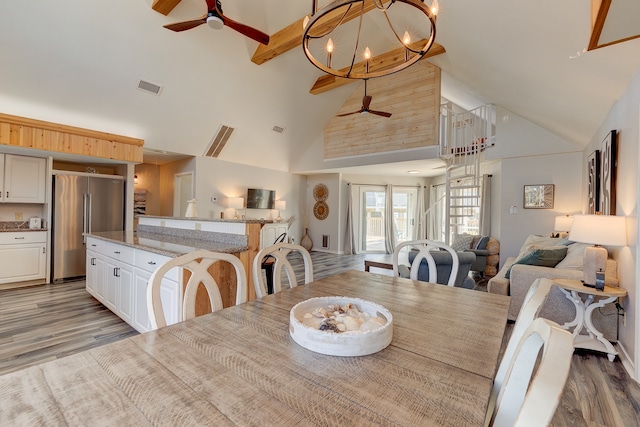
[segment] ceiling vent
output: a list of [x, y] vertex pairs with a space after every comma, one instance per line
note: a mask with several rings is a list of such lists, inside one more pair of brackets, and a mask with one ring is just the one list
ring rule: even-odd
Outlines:
[[235, 129], [225, 125], [221, 125], [204, 154], [204, 156], [209, 157], [217, 158]]
[[163, 88], [163, 87], [154, 83], [140, 79], [138, 85], [138, 89], [155, 95], [159, 96]]

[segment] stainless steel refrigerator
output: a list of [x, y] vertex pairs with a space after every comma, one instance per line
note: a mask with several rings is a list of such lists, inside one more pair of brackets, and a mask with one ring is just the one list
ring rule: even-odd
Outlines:
[[124, 178], [119, 176], [100, 175], [80, 173], [54, 173], [53, 178], [52, 263], [52, 282], [57, 282], [86, 275], [86, 239], [82, 233], [124, 230]]

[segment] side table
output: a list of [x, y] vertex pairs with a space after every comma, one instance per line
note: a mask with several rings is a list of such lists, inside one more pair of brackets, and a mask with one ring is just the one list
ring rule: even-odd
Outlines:
[[[554, 283], [576, 307], [576, 316], [573, 321], [565, 323], [562, 327], [566, 329], [573, 327], [574, 347], [606, 352], [610, 361], [613, 362], [617, 353], [612, 344], [608, 340], [604, 338], [602, 333], [596, 329], [592, 322], [591, 316], [594, 310], [614, 302], [619, 298], [624, 298], [627, 294], [626, 290], [620, 288], [605, 285], [603, 291], [599, 291], [594, 288], [588, 287], [578, 280], [568, 279], [551, 279]], [[593, 303], [596, 296], [605, 297]], [[589, 335], [581, 335], [580, 332], [585, 329]], [[587, 295], [584, 302], [579, 294]]]

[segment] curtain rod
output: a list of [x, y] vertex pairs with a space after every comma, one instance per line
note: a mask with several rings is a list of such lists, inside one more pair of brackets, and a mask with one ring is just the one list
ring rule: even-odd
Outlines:
[[[369, 184], [347, 182], [347, 185], [353, 185], [372, 186], [385, 186], [389, 184], [373, 184], [367, 183]], [[391, 184], [389, 185], [396, 186], [406, 187], [413, 188], [427, 188], [427, 186], [418, 185], [416, 186], [409, 185], [395, 184]]]

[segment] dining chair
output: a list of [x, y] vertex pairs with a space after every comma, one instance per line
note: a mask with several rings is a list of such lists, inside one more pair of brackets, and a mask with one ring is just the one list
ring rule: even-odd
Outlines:
[[254, 259], [252, 271], [254, 284], [257, 297], [260, 298], [268, 294], [262, 274], [262, 267], [263, 260], [267, 257], [273, 257], [274, 261], [273, 266], [273, 293], [280, 292], [282, 288], [281, 279], [281, 272], [284, 269], [291, 288], [298, 286], [293, 268], [287, 257], [291, 253], [297, 251], [302, 255], [304, 261], [305, 271], [304, 285], [313, 281], [313, 269], [311, 257], [308, 251], [303, 246], [286, 243], [279, 243], [260, 250]]
[[[273, 293], [273, 271], [275, 260], [273, 256], [268, 255], [262, 260], [261, 267], [265, 271], [266, 277], [267, 293]], [[285, 242], [287, 234], [288, 233], [284, 232], [277, 237], [273, 243], [274, 244]]]
[[419, 250], [412, 262], [410, 268], [410, 273], [409, 278], [413, 280], [418, 280], [418, 272], [421, 261], [426, 260], [429, 270], [429, 281], [434, 283], [438, 280], [437, 275], [437, 268], [431, 250], [436, 249], [442, 249], [447, 251], [451, 254], [452, 264], [450, 274], [447, 283], [448, 286], [454, 286], [458, 274], [459, 266], [459, 259], [455, 250], [441, 242], [426, 239], [407, 241], [398, 244], [394, 249], [392, 265], [394, 277], [399, 275], [399, 255], [403, 248], [410, 246]]
[[502, 357], [502, 361], [495, 376], [494, 380], [489, 404], [488, 417], [490, 417], [496, 402], [497, 397], [502, 387], [507, 371], [508, 365], [507, 361], [511, 360], [514, 356], [517, 347], [526, 330], [537, 317], [554, 284], [550, 279], [540, 278], [534, 281], [526, 295], [512, 331], [508, 344]]
[[177, 267], [183, 268], [191, 273], [183, 292], [181, 316], [181, 321], [196, 317], [196, 296], [200, 283], [205, 286], [212, 311], [216, 311], [223, 308], [222, 298], [217, 283], [208, 270], [215, 262], [225, 262], [231, 264], [235, 270], [236, 280], [236, 305], [247, 301], [247, 281], [246, 272], [239, 258], [234, 255], [203, 250], [198, 250], [169, 260], [153, 272], [149, 280], [147, 288], [147, 301], [151, 329], [156, 329], [167, 325], [161, 299], [161, 284], [164, 276], [170, 270]]
[[506, 364], [504, 382], [497, 397], [496, 404], [487, 425], [493, 427], [536, 427], [549, 425], [552, 419], [561, 397], [569, 372], [574, 349], [572, 334], [553, 321], [539, 317], [534, 320], [525, 331], [516, 348], [512, 358], [503, 360], [501, 364]]

